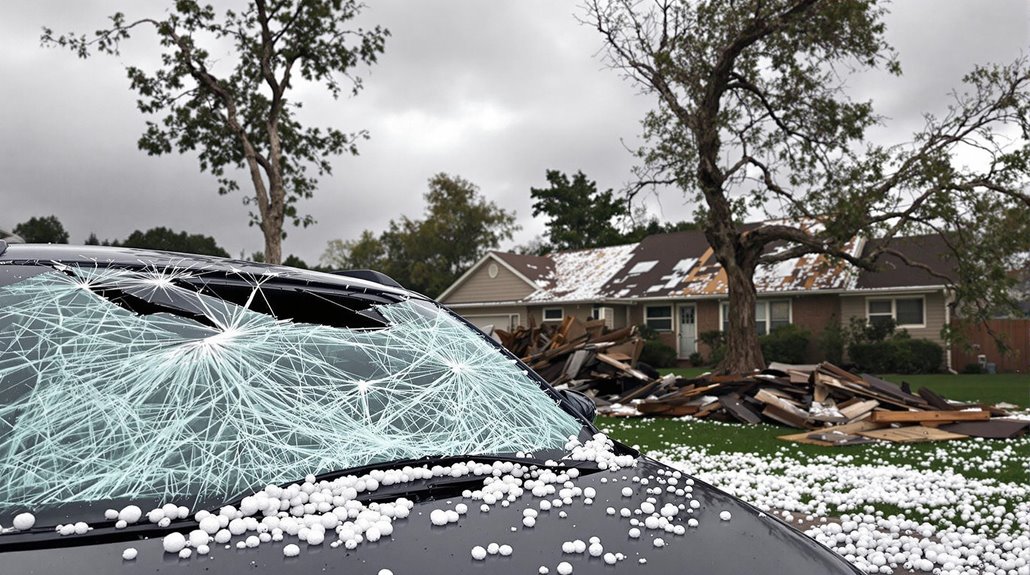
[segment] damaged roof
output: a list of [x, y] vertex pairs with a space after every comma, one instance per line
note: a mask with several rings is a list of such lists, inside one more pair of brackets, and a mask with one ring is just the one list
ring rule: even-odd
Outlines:
[[[649, 236], [637, 243], [609, 247], [558, 252], [543, 257], [499, 252], [492, 253], [536, 284], [538, 289], [520, 301], [530, 303], [550, 303], [649, 298], [680, 298], [721, 296], [728, 293], [727, 277], [701, 230], [691, 230]], [[889, 255], [884, 258], [876, 271], [861, 271], [842, 260], [819, 254], [811, 254], [758, 268], [754, 277], [758, 293], [796, 292], [830, 290], [834, 291], [944, 285], [945, 281], [921, 269], [905, 265], [897, 256]], [[922, 261], [927, 252], [944, 253], [944, 244], [939, 237], [919, 236], [895, 239], [890, 246], [903, 253], [917, 254]], [[880, 241], [854, 237], [845, 246], [846, 251], [857, 257], [880, 245]], [[936, 255], [926, 263], [949, 274], [955, 265], [942, 256]], [[767, 254], [790, 248], [787, 242], [776, 242], [767, 247]], [[817, 233], [820, 223], [808, 224], [808, 231]], [[746, 227], [757, 227], [762, 224], [750, 224]]]

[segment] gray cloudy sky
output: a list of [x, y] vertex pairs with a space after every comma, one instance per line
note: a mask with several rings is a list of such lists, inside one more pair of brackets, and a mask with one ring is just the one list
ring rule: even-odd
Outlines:
[[[373, 139], [361, 145], [361, 156], [336, 158], [334, 177], [324, 179], [315, 198], [300, 207], [320, 222], [308, 229], [290, 229], [284, 250], [313, 263], [330, 239], [356, 237], [365, 227], [377, 231], [399, 215], [420, 217], [427, 178], [440, 171], [461, 175], [479, 185], [486, 196], [517, 214], [523, 228], [513, 243], [524, 243], [543, 231], [543, 223], [530, 217], [529, 187], [543, 186], [545, 169], [582, 170], [601, 186], [618, 188], [630, 180], [633, 161], [625, 146], [635, 141], [640, 120], [653, 101], [605, 67], [596, 55], [601, 43], [597, 33], [575, 21], [578, 0], [370, 0], [363, 21], [381, 23], [393, 32], [380, 63], [366, 73], [365, 89], [357, 97], [335, 101], [318, 97], [304, 108], [314, 118], [348, 131], [368, 129]], [[148, 157], [135, 147], [145, 119], [137, 112], [121, 65], [155, 49], [153, 38], [142, 34], [126, 46], [124, 58], [96, 57], [83, 62], [68, 52], [39, 48], [40, 26], [85, 32], [103, 26], [107, 16], [121, 9], [131, 18], [162, 10], [163, 2], [112, 0], [5, 0], [0, 8], [0, 77], [5, 79], [0, 100], [0, 229], [39, 215], [57, 214], [78, 244], [94, 231], [101, 238], [122, 239], [134, 230], [160, 226], [212, 235], [232, 253], [259, 251], [263, 245], [258, 229], [249, 227], [240, 196], [218, 197], [213, 178], [200, 174], [194, 157], [185, 156]], [[920, 112], [943, 110], [948, 92], [974, 63], [1010, 61], [1027, 49], [1030, 38], [1030, 3], [1024, 1], [901, 0], [894, 5], [888, 21], [889, 37], [901, 55], [903, 79], [872, 73], [852, 81], [856, 96], [873, 99], [878, 111], [890, 119], [877, 136], [896, 142], [921, 125]], [[669, 191], [650, 207], [666, 220], [686, 219], [691, 211], [679, 194]]]

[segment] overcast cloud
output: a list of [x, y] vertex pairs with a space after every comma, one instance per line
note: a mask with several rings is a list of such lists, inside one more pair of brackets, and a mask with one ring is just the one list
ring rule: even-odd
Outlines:
[[[362, 144], [360, 156], [336, 158], [334, 176], [324, 179], [315, 198], [300, 207], [320, 222], [308, 229], [291, 229], [283, 251], [316, 262], [329, 239], [356, 237], [362, 229], [381, 230], [393, 217], [420, 217], [427, 178], [441, 171], [469, 178], [500, 206], [517, 212], [523, 229], [512, 243], [524, 243], [543, 231], [543, 223], [530, 218], [529, 187], [543, 186], [545, 169], [582, 170], [601, 186], [618, 188], [630, 180], [633, 159], [625, 147], [635, 142], [640, 120], [653, 101], [605, 67], [596, 55], [601, 43], [596, 32], [576, 22], [577, 2], [562, 0], [369, 1], [363, 21], [385, 25], [392, 33], [380, 62], [364, 74], [366, 88], [356, 97], [333, 101], [319, 96], [304, 108], [311, 117], [349, 132], [367, 128], [373, 139]], [[109, 15], [121, 9], [131, 18], [162, 10], [162, 2], [6, 0], [0, 10], [0, 70], [5, 81], [0, 100], [0, 228], [8, 228], [33, 216], [56, 214], [69, 230], [73, 243], [82, 243], [91, 231], [101, 238], [121, 239], [134, 230], [160, 226], [212, 235], [233, 254], [259, 250], [264, 246], [257, 228], [249, 228], [240, 196], [218, 197], [212, 177], [201, 174], [193, 156], [148, 157], [135, 146], [145, 120], [137, 111], [121, 64], [156, 49], [147, 34], [133, 40], [122, 59], [98, 56], [82, 62], [69, 52], [39, 47], [40, 26], [85, 32], [102, 26]], [[1030, 4], [1025, 1], [904, 0], [894, 5], [888, 21], [889, 38], [901, 55], [903, 78], [868, 73], [852, 82], [856, 96], [872, 99], [889, 124], [875, 132], [878, 139], [896, 142], [921, 125], [921, 112], [943, 110], [951, 90], [974, 63], [1011, 61], [1029, 47]], [[672, 221], [689, 217], [690, 208], [675, 191], [661, 195], [661, 218]]]

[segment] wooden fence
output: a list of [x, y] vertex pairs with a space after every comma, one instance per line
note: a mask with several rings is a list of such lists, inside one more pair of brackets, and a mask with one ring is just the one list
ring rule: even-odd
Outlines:
[[[998, 372], [1015, 373], [1030, 373], [1030, 319], [996, 319], [987, 321], [987, 326], [980, 324], [966, 328], [966, 343], [952, 345], [952, 367], [960, 372], [969, 363], [977, 363], [979, 354], [985, 355], [988, 363], [994, 363]], [[1005, 342], [1009, 349], [1006, 355], [1001, 354], [987, 327]]]

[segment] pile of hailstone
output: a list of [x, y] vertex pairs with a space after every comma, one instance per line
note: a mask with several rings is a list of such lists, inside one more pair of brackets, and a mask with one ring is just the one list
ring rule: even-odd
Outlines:
[[[971, 457], [977, 442], [932, 452], [918, 470], [907, 464], [861, 464], [845, 450], [820, 456], [794, 455], [786, 447], [771, 455], [710, 451], [704, 447], [680, 447], [648, 454], [804, 529], [807, 535], [834, 550], [864, 572], [888, 574], [906, 572], [957, 575], [985, 574], [1030, 575], [1030, 482], [1010, 483], [962, 475], [963, 470], [977, 469], [982, 473], [1015, 465], [1030, 471], [1030, 437], [991, 445], [981, 457]], [[875, 509], [883, 504], [902, 510], [892, 515]], [[933, 458], [942, 467], [948, 471], [929, 470]], [[884, 449], [905, 450], [907, 446], [892, 446]]]
[[[361, 502], [380, 488], [440, 477], [483, 477], [482, 488], [463, 492], [463, 499], [480, 503], [480, 512], [488, 512], [493, 505], [509, 506], [525, 494], [537, 498], [540, 511], [571, 504], [577, 498], [590, 505], [597, 490], [574, 486], [581, 470], [565, 463], [587, 462], [612, 472], [635, 465], [634, 456], [614, 454], [612, 442], [602, 433], [582, 443], [573, 436], [564, 447], [571, 453], [562, 461], [548, 461], [542, 466], [528, 466], [508, 461], [485, 463], [471, 461], [442, 465], [373, 470], [363, 476], [347, 476], [321, 481], [309, 474], [303, 483], [283, 487], [272, 485], [242, 499], [238, 507], [227, 505], [214, 512], [202, 510], [192, 514], [198, 528], [185, 532], [174, 531], [161, 539], [164, 551], [184, 559], [210, 553], [215, 545], [244, 549], [289, 539], [282, 552], [287, 558], [301, 554], [301, 544], [318, 547], [329, 541], [329, 546], [353, 549], [365, 541], [374, 542], [393, 533], [393, 520], [407, 518], [415, 504], [403, 496], [391, 502]], [[108, 510], [105, 515], [120, 529], [145, 520], [163, 527], [190, 516], [189, 508], [169, 503], [145, 513], [135, 504], [120, 510]], [[432, 525], [442, 527], [455, 522], [470, 509], [464, 501], [449, 509], [434, 509], [429, 516]], [[669, 519], [680, 511], [672, 505], [657, 511], [652, 501], [641, 504], [653, 513], [654, 524], [646, 527], [673, 530]], [[576, 546], [611, 565], [626, 557], [620, 553], [606, 552], [598, 539], [592, 537], [589, 543]], [[491, 543], [485, 547], [475, 546], [471, 552], [474, 559], [483, 560], [489, 555], [509, 556], [515, 551], [510, 544]], [[26, 512], [16, 517], [12, 529], [25, 530], [32, 528], [36, 518]], [[56, 527], [61, 534], [84, 533], [92, 528], [81, 522]], [[523, 512], [523, 527], [533, 528], [539, 513], [530, 507]], [[130, 547], [122, 551], [123, 560], [132, 561], [138, 556], [137, 549]], [[653, 546], [664, 546], [664, 540], [656, 538]], [[685, 529], [678, 525], [675, 534], [682, 535]], [[559, 572], [565, 572], [565, 563], [556, 567]], [[550, 571], [545, 565], [540, 567], [541, 574]]]

